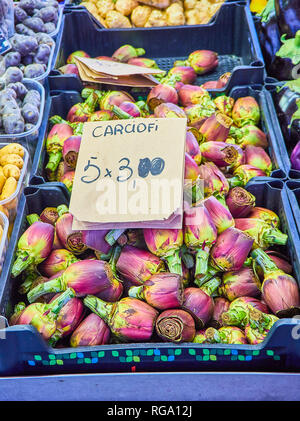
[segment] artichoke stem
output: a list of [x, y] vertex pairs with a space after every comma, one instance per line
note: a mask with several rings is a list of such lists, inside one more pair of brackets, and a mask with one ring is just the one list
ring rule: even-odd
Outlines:
[[52, 172], [54, 172], [57, 168], [62, 158], [62, 150], [55, 152], [50, 152], [49, 155], [49, 160], [46, 166], [46, 170]]
[[40, 221], [40, 218], [38, 214], [31, 214], [26, 216], [27, 222], [30, 224], [28, 225], [32, 225], [34, 222], [39, 221]]
[[179, 255], [179, 250], [175, 250], [174, 253], [168, 256], [165, 256], [165, 259], [167, 263], [169, 269], [171, 273], [180, 274], [178, 275], [183, 276], [181, 259]]
[[251, 256], [262, 268], [264, 272], [265, 273], [266, 273], [279, 270], [277, 266], [267, 254], [261, 249], [257, 248], [251, 252]]
[[207, 295], [211, 296], [218, 288], [220, 286], [221, 282], [220, 278], [216, 277], [214, 277], [204, 284], [200, 289], [204, 291]]
[[17, 277], [18, 275], [32, 264], [34, 263], [34, 257], [29, 255], [27, 252], [23, 251], [21, 252], [19, 252], [17, 258], [14, 263], [12, 269], [11, 273], [13, 277]]
[[66, 288], [63, 284], [61, 276], [50, 281], [38, 285], [34, 288], [27, 294], [27, 298], [30, 303], [34, 302], [36, 300], [41, 296], [48, 293], [57, 293], [66, 290]]
[[227, 180], [229, 184], [230, 188], [237, 187], [244, 186], [244, 183], [243, 182], [239, 177], [235, 176], [231, 178], [228, 178]]
[[63, 204], [64, 205], [59, 205], [57, 208], [58, 215], [60, 216], [64, 215], [64, 214], [69, 212], [69, 210], [67, 206]]
[[84, 298], [83, 302], [89, 309], [100, 317], [106, 322], [108, 322], [112, 313], [113, 313], [113, 309], [115, 304], [113, 303], [106, 302], [92, 295], [88, 295]]
[[108, 244], [112, 246], [116, 243], [118, 239], [125, 231], [125, 229], [115, 229], [111, 230], [106, 234], [105, 239]]
[[130, 297], [139, 299], [144, 300], [145, 298], [143, 292], [143, 286], [135, 286], [137, 287], [132, 287], [129, 289], [128, 296]]
[[196, 255], [196, 260], [195, 277], [197, 277], [197, 275], [205, 275], [207, 272], [208, 266], [209, 250], [203, 249], [198, 249]]
[[264, 240], [271, 244], [274, 244], [285, 245], [287, 241], [288, 237], [288, 236], [277, 229], [273, 229], [271, 228], [265, 232], [263, 236]]
[[117, 106], [113, 105], [112, 108], [113, 113], [119, 117], [121, 119], [132, 119], [133, 117], [131, 115], [124, 111], [120, 108]]

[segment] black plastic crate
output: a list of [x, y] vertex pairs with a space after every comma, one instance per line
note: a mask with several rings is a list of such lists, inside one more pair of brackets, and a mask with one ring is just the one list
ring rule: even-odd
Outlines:
[[[290, 180], [286, 182], [285, 187], [287, 194], [291, 207], [293, 214], [295, 223], [299, 233], [300, 233], [300, 180], [298, 181], [294, 180]], [[299, 170], [298, 173], [300, 173]]]
[[292, 152], [293, 148], [289, 145], [287, 143], [283, 135], [280, 124], [278, 119], [275, 98], [277, 88], [283, 86], [284, 82], [280, 82], [276, 81], [276, 79], [268, 77], [265, 81], [265, 88], [268, 92], [268, 95], [266, 97], [269, 110], [272, 121], [272, 128], [275, 135], [283, 164], [283, 169], [287, 175], [290, 179], [300, 180], [300, 171], [291, 168], [290, 156]]
[[[253, 96], [259, 103], [261, 111], [261, 126], [263, 130], [267, 135], [269, 143], [268, 152], [272, 161], [274, 169], [271, 174], [272, 178], [285, 179], [286, 175], [283, 169], [284, 165], [282, 160], [281, 153], [276, 141], [272, 126], [272, 121], [266, 102], [266, 95], [267, 93], [262, 86], [255, 86], [251, 87], [245, 86], [238, 86], [230, 90], [228, 89], [225, 93], [236, 99], [243, 96]], [[57, 114], [65, 118], [71, 106], [81, 101], [81, 97], [79, 93], [75, 91], [73, 92], [52, 92], [50, 109], [49, 110], [49, 117]], [[36, 151], [32, 168], [30, 184], [41, 184], [48, 181], [47, 180], [44, 169], [48, 159], [45, 147], [46, 136], [43, 142], [41, 138], [36, 148]], [[49, 126], [45, 133], [49, 133]]]
[[[100, 29], [90, 17], [87, 11], [77, 10], [70, 12], [66, 12], [61, 35], [57, 40], [60, 44], [60, 48], [55, 65], [56, 69], [64, 65], [68, 56], [76, 50], [84, 50], [92, 57], [103, 55], [112, 55], [115, 50], [124, 44], [131, 44], [137, 47], [144, 48], [146, 52], [145, 56], [156, 60], [159, 67], [168, 71], [176, 60], [186, 59], [191, 52], [198, 49], [209, 49], [215, 51], [219, 54], [219, 66], [207, 75], [199, 76], [197, 80], [198, 86], [209, 80], [217, 80], [224, 72], [233, 72], [226, 88], [230, 89], [234, 86], [245, 84], [262, 84], [264, 77], [264, 64], [252, 17], [250, 12], [244, 3], [226, 3], [221, 8], [214, 22], [205, 25], [157, 28], [115, 29]], [[53, 70], [49, 76], [50, 90], [81, 90], [83, 85], [80, 79], [74, 75], [63, 75], [57, 70]]]
[[[181, 344], [160, 343], [117, 344], [87, 347], [53, 349], [48, 346], [34, 327], [26, 325], [9, 327], [0, 331], [1, 338], [6, 338], [0, 341], [0, 375], [9, 375], [33, 374], [37, 375], [54, 373], [59, 374], [71, 372], [106, 372], [175, 371], [289, 371], [300, 371], [300, 350], [298, 337], [300, 326], [300, 319], [282, 319], [276, 322], [265, 341], [258, 345], [222, 345], [185, 343]], [[20, 216], [14, 227], [10, 248], [0, 281], [0, 313], [4, 316], [2, 321], [11, 314], [13, 305], [19, 298], [16, 292], [19, 279], [10, 279], [10, 272], [18, 238], [26, 228], [26, 214], [40, 211], [46, 206], [55, 206], [61, 203], [69, 203], [64, 191], [57, 187], [44, 185], [26, 188], [19, 212]], [[295, 226], [283, 182], [279, 180], [268, 181], [250, 182], [246, 188], [257, 197], [256, 205], [270, 208], [280, 215], [283, 230], [289, 237], [285, 251], [290, 258], [294, 268], [294, 275], [300, 282], [300, 261], [299, 257], [300, 243], [299, 235]]]

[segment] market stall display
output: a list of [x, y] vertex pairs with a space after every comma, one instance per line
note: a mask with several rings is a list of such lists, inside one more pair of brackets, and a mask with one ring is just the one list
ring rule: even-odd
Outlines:
[[160, 27], [190, 25], [207, 24], [216, 14], [225, 0], [189, 0], [181, 1], [159, 0], [155, 1], [149, 0], [140, 1], [132, 0], [117, 0], [116, 2], [108, 0], [93, 1], [89, 0], [80, 3], [80, 6], [85, 7], [100, 24], [105, 28], [113, 29], [118, 28]]

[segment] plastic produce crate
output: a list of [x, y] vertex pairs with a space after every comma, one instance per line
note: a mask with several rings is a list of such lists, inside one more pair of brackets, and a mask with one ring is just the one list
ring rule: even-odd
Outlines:
[[[201, 344], [187, 343], [179, 344], [150, 342], [146, 343], [104, 345], [100, 346], [56, 349], [49, 347], [34, 327], [26, 325], [20, 326], [13, 326], [0, 330], [0, 335], [6, 339], [0, 342], [0, 375], [43, 374], [77, 372], [127, 372], [150, 371], [204, 371], [208, 370], [219, 371], [300, 371], [300, 355], [299, 338], [300, 318], [278, 320], [263, 343], [256, 345], [245, 345]], [[0, 314], [5, 318], [10, 316], [14, 305], [20, 298], [17, 293], [18, 279], [10, 279], [10, 272], [18, 239], [27, 227], [26, 214], [30, 213], [41, 212], [44, 207], [68, 203], [68, 197], [58, 186], [28, 186], [19, 209], [19, 218], [15, 224], [9, 249], [0, 280]], [[247, 189], [256, 196], [257, 206], [266, 206], [280, 215], [283, 230], [289, 237], [285, 251], [290, 258], [295, 272], [294, 276], [300, 281], [300, 261], [299, 256], [300, 244], [299, 235], [293, 220], [289, 203], [282, 180], [249, 183]]]
[[280, 82], [276, 81], [276, 79], [268, 77], [266, 80], [265, 87], [268, 92], [266, 96], [269, 111], [273, 121], [272, 126], [273, 131], [277, 140], [278, 147], [280, 150], [282, 161], [284, 166], [282, 167], [290, 179], [300, 179], [300, 171], [291, 168], [290, 156], [292, 152], [292, 148], [287, 144], [284, 138], [279, 121], [277, 115], [276, 108], [274, 100], [277, 87], [283, 86], [284, 82]]
[[[64, 65], [68, 56], [76, 50], [84, 50], [92, 57], [103, 55], [111, 56], [116, 49], [125, 44], [131, 44], [137, 47], [144, 48], [146, 52], [145, 56], [156, 60], [159, 67], [164, 70], [170, 70], [175, 60], [185, 60], [192, 51], [200, 49], [207, 49], [215, 51], [219, 54], [219, 67], [207, 75], [199, 76], [196, 83], [199, 85], [209, 80], [217, 80], [224, 72], [233, 72], [226, 88], [230, 89], [234, 86], [245, 84], [258, 84], [263, 83], [264, 75], [264, 63], [251, 15], [244, 3], [225, 3], [221, 9], [214, 22], [206, 25], [175, 27], [102, 30], [97, 27], [86, 11], [75, 11], [65, 14], [60, 45], [60, 49], [55, 66], [56, 69]], [[49, 77], [50, 90], [81, 90], [83, 85], [80, 79], [74, 75], [63, 75], [57, 70], [53, 70]]]
[[287, 181], [285, 186], [288, 197], [292, 210], [295, 222], [296, 225], [299, 233], [300, 233], [300, 181], [290, 180], [288, 181]]
[[42, 125], [44, 116], [45, 116], [44, 112], [45, 104], [45, 90], [43, 85], [35, 80], [29, 79], [24, 78], [22, 82], [26, 87], [29, 90], [33, 89], [38, 91], [41, 97], [41, 101], [39, 113], [39, 118], [37, 122], [32, 129], [26, 132], [21, 133], [17, 134], [0, 134], [0, 143], [10, 142], [16, 142], [21, 144], [29, 149], [31, 144], [36, 143], [39, 136], [39, 132]]
[[[281, 154], [278, 148], [272, 128], [272, 121], [267, 107], [265, 98], [266, 92], [262, 86], [255, 86], [251, 87], [243, 86], [239, 86], [225, 92], [235, 99], [244, 96], [253, 96], [259, 103], [261, 111], [261, 127], [266, 134], [269, 142], [268, 152], [272, 161], [274, 169], [270, 175], [274, 178], [285, 179], [287, 174], [282, 170], [283, 166], [283, 163], [281, 159]], [[81, 97], [79, 93], [74, 91], [75, 92], [52, 92], [49, 116], [59, 115], [65, 118], [71, 106], [81, 101]], [[30, 180], [30, 184], [41, 184], [48, 181], [47, 180], [44, 169], [48, 161], [48, 158], [45, 147], [46, 136], [45, 136], [44, 143], [41, 138], [37, 145], [34, 160], [32, 166], [32, 176]], [[46, 135], [49, 132], [50, 128], [49, 126], [45, 131]]]

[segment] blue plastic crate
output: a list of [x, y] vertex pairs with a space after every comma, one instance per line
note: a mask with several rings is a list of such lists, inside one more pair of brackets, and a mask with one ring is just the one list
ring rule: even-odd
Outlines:
[[[164, 70], [168, 70], [172, 67], [175, 60], [183, 60], [193, 51], [199, 49], [209, 49], [215, 51], [219, 54], [219, 66], [207, 75], [199, 76], [197, 80], [198, 85], [210, 80], [217, 80], [224, 72], [233, 72], [227, 85], [227, 90], [237, 85], [263, 83], [264, 77], [264, 63], [251, 14], [244, 2], [240, 3], [227, 3], [223, 5], [214, 21], [206, 25], [196, 25], [176, 27], [156, 28], [117, 29], [101, 30], [90, 17], [89, 12], [82, 10], [66, 11], [62, 28], [62, 37], [55, 67], [57, 69], [65, 64], [68, 56], [76, 50], [83, 50], [93, 57], [101, 55], [112, 55], [115, 50], [124, 44], [131, 44], [137, 47], [144, 48], [146, 52], [145, 56], [156, 60], [158, 66]], [[83, 85], [80, 79], [74, 75], [63, 75], [57, 70], [53, 70], [49, 76], [50, 90], [81, 90]]]
[[[92, 372], [188, 371], [286, 371], [300, 372], [300, 350], [299, 343], [300, 319], [292, 319], [282, 319], [276, 322], [265, 341], [258, 345], [221, 345], [182, 343], [184, 344], [156, 343], [116, 344], [88, 347], [54, 349], [48, 346], [34, 327], [26, 325], [9, 327], [0, 331], [1, 338], [5, 334], [5, 340], [0, 341], [0, 375], [43, 374], [77, 372], [75, 373]], [[19, 211], [19, 218], [14, 227], [10, 245], [0, 280], [0, 314], [9, 318], [15, 303], [20, 299], [17, 292], [19, 279], [10, 279], [10, 273], [17, 241], [27, 226], [25, 214], [39, 212], [46, 206], [56, 206], [62, 203], [68, 204], [68, 198], [63, 190], [58, 187], [45, 185], [27, 187]], [[298, 253], [300, 249], [300, 239], [291, 212], [290, 204], [283, 188], [284, 184], [281, 180], [265, 181], [250, 182], [246, 188], [256, 196], [256, 205], [270, 208], [280, 215], [283, 232], [288, 234], [289, 239], [284, 251], [290, 257], [294, 270], [294, 275], [299, 281], [300, 263]]]

